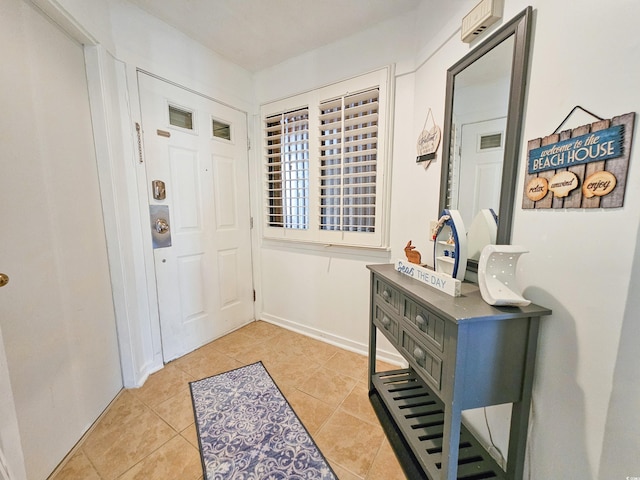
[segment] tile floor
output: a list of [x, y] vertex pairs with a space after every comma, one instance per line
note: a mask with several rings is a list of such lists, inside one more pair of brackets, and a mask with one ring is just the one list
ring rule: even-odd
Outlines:
[[[123, 390], [66, 461], [48, 480], [134, 480], [196, 480], [203, 478], [188, 382], [206, 377], [261, 360], [298, 415], [341, 480], [405, 480], [404, 476], [369, 403], [367, 392], [367, 358], [259, 320], [217, 340], [169, 364], [162, 370], [152, 375], [141, 388]], [[379, 364], [378, 371], [395, 366]]]

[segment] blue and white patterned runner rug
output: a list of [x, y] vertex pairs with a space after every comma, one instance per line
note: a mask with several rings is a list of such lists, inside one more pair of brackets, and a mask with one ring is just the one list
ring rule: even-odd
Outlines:
[[313, 480], [336, 480], [337, 477], [301, 422], [269, 375], [261, 361], [231, 371], [190, 383], [205, 480]]

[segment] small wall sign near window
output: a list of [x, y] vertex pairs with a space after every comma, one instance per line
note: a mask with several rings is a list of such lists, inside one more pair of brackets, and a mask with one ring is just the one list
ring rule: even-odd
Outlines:
[[[635, 111], [608, 119], [603, 119], [577, 106], [570, 113], [552, 135], [528, 141], [527, 169], [524, 181], [523, 209], [574, 208], [611, 208], [623, 206], [626, 181], [634, 127]], [[598, 121], [572, 129], [558, 132], [566, 120], [578, 108], [595, 117]]]
[[[435, 123], [431, 109], [429, 108], [423, 129], [417, 141], [417, 152], [416, 163], [423, 164], [425, 169], [426, 169], [436, 156], [436, 152], [440, 142], [441, 136], [441, 129]], [[427, 129], [427, 123], [430, 117], [433, 124], [432, 129]]]

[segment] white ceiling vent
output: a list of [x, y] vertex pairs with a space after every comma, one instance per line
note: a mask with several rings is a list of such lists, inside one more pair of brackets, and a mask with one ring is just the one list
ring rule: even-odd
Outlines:
[[462, 22], [461, 37], [463, 42], [469, 43], [479, 36], [482, 32], [501, 18], [503, 13], [503, 0], [483, 0], [474, 7], [472, 11], [463, 18]]

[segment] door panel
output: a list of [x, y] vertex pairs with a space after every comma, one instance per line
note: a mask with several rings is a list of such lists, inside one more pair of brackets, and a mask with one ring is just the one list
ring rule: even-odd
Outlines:
[[237, 249], [219, 252], [219, 290], [222, 309], [228, 308], [241, 301], [238, 288], [240, 281], [238, 269], [238, 260]]
[[217, 227], [218, 230], [227, 229], [233, 229], [238, 227], [238, 220], [236, 216], [237, 210], [235, 207], [235, 201], [237, 194], [237, 190], [235, 185], [236, 173], [233, 159], [219, 156], [214, 162], [215, 168], [215, 172], [214, 176], [216, 197], [215, 199]]
[[[461, 156], [465, 160], [461, 162], [459, 192], [465, 192], [459, 198], [458, 209], [461, 213], [464, 224], [468, 227], [481, 209], [491, 208], [498, 213], [504, 149], [504, 134], [507, 120], [503, 117], [498, 119], [462, 125], [461, 143], [462, 141]], [[500, 145], [483, 148], [481, 137], [500, 135]]]
[[[172, 222], [170, 226], [171, 246], [154, 250], [164, 361], [172, 360], [252, 320], [253, 316], [253, 285], [251, 269], [251, 256], [246, 119], [245, 114], [199, 95], [140, 72], [139, 81], [148, 186], [155, 180], [165, 181], [166, 197], [163, 201], [154, 199], [150, 188], [149, 205], [168, 205]], [[230, 139], [215, 137], [213, 119], [219, 128], [220, 121], [229, 126]], [[175, 120], [177, 111], [181, 118]], [[172, 106], [173, 116], [168, 115]]]

